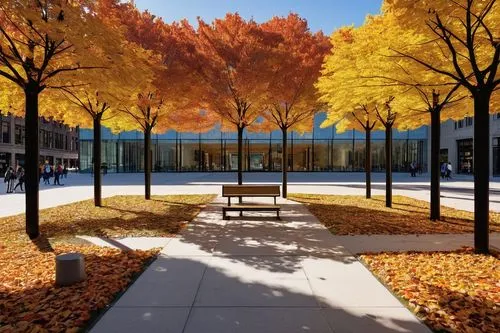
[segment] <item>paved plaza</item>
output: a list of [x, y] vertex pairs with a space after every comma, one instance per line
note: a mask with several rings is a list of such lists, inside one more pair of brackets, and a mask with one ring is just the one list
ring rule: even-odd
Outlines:
[[174, 333], [209, 332], [283, 332], [430, 332], [343, 246], [313, 217], [303, 205], [284, 200], [278, 202], [283, 205], [282, 221], [275, 220], [271, 214], [245, 213], [246, 217], [225, 221], [221, 219], [221, 205], [224, 201], [220, 198], [200, 213], [187, 230], [177, 237], [168, 241], [159, 257], [101, 319], [91, 332], [170, 332]]
[[[152, 175], [152, 195], [173, 194], [221, 194], [221, 184], [234, 184], [236, 180], [236, 173], [156, 173]], [[365, 195], [364, 173], [324, 173], [290, 172], [288, 193]], [[41, 209], [93, 198], [93, 180], [90, 174], [70, 174], [67, 179], [60, 180], [65, 186], [41, 185], [40, 204]], [[471, 176], [463, 176], [457, 175], [453, 180], [441, 182], [441, 204], [447, 206], [469, 211], [473, 211], [474, 207], [473, 196], [473, 180]], [[103, 177], [103, 196], [124, 195], [144, 195], [144, 175], [139, 173], [127, 174], [108, 174]], [[405, 173], [393, 173], [393, 191], [394, 195], [400, 194], [422, 200], [429, 201], [429, 176], [425, 174], [412, 177]], [[24, 212], [24, 193], [5, 194], [3, 190], [0, 194], [0, 216], [7, 216]], [[255, 173], [244, 173], [244, 183], [259, 184], [280, 184], [281, 173]], [[493, 177], [490, 183], [490, 210], [500, 211], [500, 181]], [[372, 178], [372, 195], [385, 195], [385, 173], [373, 173]]]
[[[472, 245], [472, 235], [414, 235], [334, 236], [301, 204], [280, 198], [277, 203], [282, 204], [282, 219], [278, 221], [269, 213], [245, 213], [244, 217], [234, 216], [230, 221], [222, 220], [221, 207], [225, 201], [219, 195], [213, 203], [207, 206], [183, 232], [175, 238], [140, 238], [110, 239], [80, 236], [87, 241], [97, 245], [131, 249], [162, 248], [160, 255], [134, 283], [96, 323], [90, 332], [164, 332], [181, 333], [204, 332], [287, 332], [431, 332], [405, 306], [382, 285], [357, 258], [356, 254], [368, 251], [449, 250]], [[290, 173], [289, 193], [364, 194], [364, 175], [352, 173]], [[152, 194], [180, 194], [221, 193], [221, 184], [235, 183], [235, 174], [212, 174], [185, 173], [181, 174], [154, 174]], [[41, 186], [40, 208], [52, 207], [93, 197], [92, 179], [90, 175], [75, 175], [67, 177], [65, 186]], [[442, 183], [442, 204], [461, 209], [473, 210], [473, 184], [471, 178], [466, 177]], [[143, 195], [143, 174], [109, 174], [104, 177], [103, 196], [130, 194]], [[425, 200], [429, 198], [429, 183], [426, 175], [412, 178], [402, 174], [394, 174], [394, 193]], [[24, 194], [0, 195], [0, 217], [24, 212]], [[279, 174], [245, 173], [245, 183], [279, 184]], [[490, 201], [493, 210], [500, 210], [500, 183], [491, 182]], [[374, 174], [373, 195], [384, 195], [383, 174]], [[491, 234], [491, 245], [500, 249], [500, 234]], [[261, 198], [247, 200], [262, 202], [267, 200]]]

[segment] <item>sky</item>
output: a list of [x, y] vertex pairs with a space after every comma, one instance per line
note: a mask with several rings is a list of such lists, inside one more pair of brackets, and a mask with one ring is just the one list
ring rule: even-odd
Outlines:
[[312, 31], [321, 30], [328, 35], [341, 26], [353, 24], [357, 26], [362, 24], [366, 15], [379, 13], [382, 0], [135, 0], [136, 6], [142, 10], [148, 9], [152, 13], [163, 18], [167, 22], [178, 21], [185, 18], [194, 24], [198, 16], [209, 23], [215, 18], [223, 17], [228, 12], [237, 12], [246, 19], [252, 18], [258, 22], [263, 22], [274, 16], [285, 16], [292, 12], [297, 13], [308, 21], [309, 26]]

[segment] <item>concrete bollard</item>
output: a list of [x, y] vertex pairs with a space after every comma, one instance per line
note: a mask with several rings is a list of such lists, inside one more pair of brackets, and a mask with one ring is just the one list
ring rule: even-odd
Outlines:
[[86, 279], [85, 267], [84, 256], [79, 253], [68, 253], [56, 256], [56, 285], [61, 286], [68, 286], [82, 281]]

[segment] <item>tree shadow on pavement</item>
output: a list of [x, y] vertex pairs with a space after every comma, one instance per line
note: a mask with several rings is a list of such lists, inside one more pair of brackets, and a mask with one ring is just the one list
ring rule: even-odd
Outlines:
[[[363, 295], [367, 306], [354, 306], [347, 304], [327, 302], [320, 291], [316, 289], [318, 285], [329, 284], [331, 293], [343, 292], [339, 289], [346, 287], [335, 284], [335, 276], [325, 276], [320, 280], [319, 276], [294, 275], [288, 279], [280, 276], [289, 275], [287, 268], [277, 268], [267, 276], [253, 270], [262, 268], [256, 263], [240, 263], [240, 270], [235, 270], [229, 257], [214, 257], [210, 259], [195, 256], [191, 257], [160, 256], [150, 267], [101, 319], [92, 329], [92, 333], [111, 332], [127, 332], [161, 330], [190, 333], [201, 332], [214, 333], [237, 332], [245, 333], [256, 332], [268, 333], [309, 332], [321, 333], [344, 332], [371, 332], [390, 333], [403, 332], [430, 333], [430, 331], [414, 317], [401, 305], [384, 307], [370, 306], [373, 302], [369, 295]], [[359, 288], [354, 281], [349, 288], [354, 291]]]
[[[156, 200], [147, 201], [138, 196], [118, 196], [104, 199], [104, 207], [95, 207], [92, 200], [89, 200], [47, 209], [40, 211], [40, 230], [45, 238], [69, 238], [78, 235], [121, 238], [132, 236], [143, 236], [170, 237], [176, 234], [185, 227], [214, 196], [207, 196], [181, 196], [177, 199], [173, 196], [166, 196], [152, 197]], [[24, 235], [25, 215], [21, 214], [14, 216], [0, 218], [0, 226], [5, 231], [15, 233], [19, 236]], [[186, 202], [182, 202], [183, 197]]]
[[[212, 205], [205, 209], [181, 234], [178, 242], [194, 248], [202, 255], [212, 255], [229, 257], [233, 262], [240, 262], [269, 271], [293, 272], [301, 268], [300, 263], [304, 257], [323, 258], [329, 258], [348, 264], [356, 261], [352, 254], [336, 242], [330, 234], [307, 210], [303, 205], [295, 204], [282, 205], [287, 214], [282, 214], [281, 220], [276, 220], [272, 214], [245, 213], [249, 216], [238, 217], [236, 212], [229, 221], [222, 220], [221, 205]], [[169, 246], [174, 250], [177, 243], [172, 243], [167, 246], [165, 253], [169, 254]]]

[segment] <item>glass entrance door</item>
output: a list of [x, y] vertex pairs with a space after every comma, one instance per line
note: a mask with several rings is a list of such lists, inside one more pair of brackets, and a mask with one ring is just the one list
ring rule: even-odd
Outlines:
[[264, 154], [262, 153], [251, 153], [250, 156], [250, 171], [260, 171], [264, 170]]

